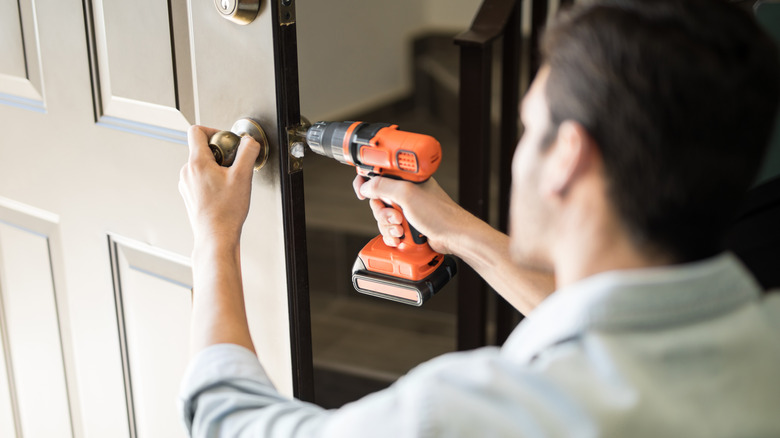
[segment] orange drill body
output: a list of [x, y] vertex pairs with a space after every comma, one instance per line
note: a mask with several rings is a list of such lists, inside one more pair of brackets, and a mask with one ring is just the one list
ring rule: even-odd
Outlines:
[[[317, 122], [307, 131], [307, 142], [313, 151], [356, 167], [358, 174], [365, 177], [382, 176], [419, 183], [426, 181], [435, 173], [441, 161], [441, 147], [438, 141], [431, 136], [398, 130], [398, 126], [389, 124], [371, 124], [360, 122]], [[387, 246], [380, 235], [371, 240], [360, 252], [353, 268], [353, 284], [359, 292], [418, 306], [432, 296], [455, 275], [456, 265], [452, 258], [431, 250], [425, 237], [411, 226], [404, 217], [402, 224], [404, 233], [397, 248]], [[393, 205], [399, 212], [403, 213], [399, 206]]]
[[[409, 132], [399, 131], [397, 125], [392, 125], [391, 127], [383, 128], [378, 131], [376, 136], [371, 139], [369, 145], [361, 145], [358, 152], [360, 160], [365, 167], [358, 167], [358, 173], [364, 176], [370, 176], [377, 175], [398, 178], [413, 182], [423, 182], [430, 178], [438, 168], [441, 158], [441, 148], [439, 142], [431, 136]], [[372, 170], [366, 167], [371, 166]]]

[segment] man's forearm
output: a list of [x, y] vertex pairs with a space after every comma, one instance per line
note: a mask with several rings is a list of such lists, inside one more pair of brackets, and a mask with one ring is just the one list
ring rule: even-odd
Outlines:
[[471, 215], [464, 227], [464, 231], [459, 237], [456, 247], [456, 255], [471, 266], [484, 279], [505, 299], [523, 314], [527, 314], [546, 298], [556, 288], [553, 273], [518, 266], [513, 263], [509, 251], [509, 236], [496, 230], [486, 223]]
[[245, 310], [240, 263], [240, 245], [236, 243], [207, 242], [197, 243], [193, 252], [193, 269], [194, 277], [192, 322], [191, 327], [191, 350], [193, 354], [211, 345], [223, 343], [230, 343], [240, 345], [254, 351], [254, 347], [250, 335]]

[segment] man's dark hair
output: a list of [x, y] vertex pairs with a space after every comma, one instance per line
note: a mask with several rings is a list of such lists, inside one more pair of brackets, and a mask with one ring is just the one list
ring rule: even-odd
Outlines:
[[597, 142], [604, 161], [609, 195], [619, 216], [635, 243], [645, 250], [673, 256], [679, 263], [709, 257], [720, 250], [722, 235], [759, 168], [770, 137], [780, 95], [780, 72], [779, 49], [747, 12], [722, 0], [610, 0], [581, 4], [564, 13], [546, 30], [542, 45], [542, 56], [551, 69], [545, 92], [554, 129], [566, 120], [579, 121]]

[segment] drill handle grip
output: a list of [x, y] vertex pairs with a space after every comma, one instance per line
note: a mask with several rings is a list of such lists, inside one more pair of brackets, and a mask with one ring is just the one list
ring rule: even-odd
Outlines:
[[404, 222], [408, 225], [411, 236], [415, 244], [427, 244], [427, 237], [421, 233], [410, 223], [404, 218]]
[[400, 238], [401, 242], [408, 244], [411, 243], [406, 239], [410, 236], [414, 245], [420, 245], [427, 244], [427, 237], [418, 231], [406, 218], [401, 207], [396, 204], [388, 205], [385, 203], [386, 206], [391, 207], [398, 211], [402, 216], [402, 220], [401, 225], [403, 229], [403, 234]]

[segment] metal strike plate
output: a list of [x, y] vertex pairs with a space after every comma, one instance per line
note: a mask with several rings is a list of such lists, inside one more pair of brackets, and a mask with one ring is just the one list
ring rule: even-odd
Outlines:
[[248, 118], [237, 120], [229, 131], [219, 131], [210, 138], [209, 142], [209, 146], [218, 164], [225, 167], [231, 166], [234, 162], [241, 137], [248, 135], [255, 139], [260, 144], [260, 151], [254, 166], [255, 170], [259, 170], [264, 166], [268, 159], [270, 147], [264, 131], [256, 121]]
[[307, 118], [300, 116], [300, 122], [298, 125], [287, 128], [288, 147], [288, 169], [289, 173], [293, 173], [302, 170], [304, 157], [306, 146], [306, 134], [311, 124]]
[[221, 15], [224, 18], [238, 24], [243, 25], [251, 23], [257, 16], [260, 6], [260, 0], [214, 0], [214, 4], [217, 10]]
[[279, 5], [278, 9], [279, 13], [279, 22], [281, 26], [288, 26], [296, 23], [296, 15], [295, 11], [294, 0], [277, 0]]

